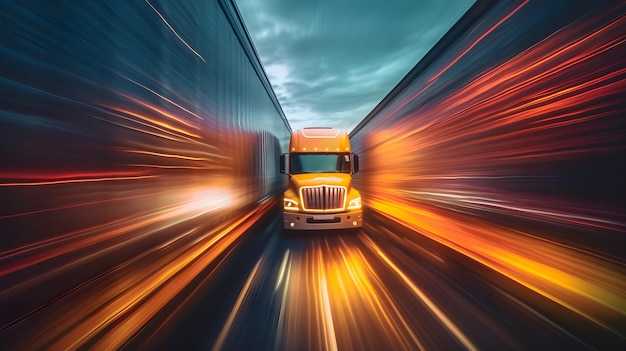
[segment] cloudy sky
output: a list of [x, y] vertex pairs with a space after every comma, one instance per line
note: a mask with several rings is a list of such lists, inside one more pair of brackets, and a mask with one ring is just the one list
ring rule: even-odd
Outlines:
[[474, 2], [469, 0], [316, 0], [306, 1], [279, 0], [235, 0], [274, 90], [293, 129], [309, 126], [329, 126], [351, 130], [359, 123], [434, 45]]

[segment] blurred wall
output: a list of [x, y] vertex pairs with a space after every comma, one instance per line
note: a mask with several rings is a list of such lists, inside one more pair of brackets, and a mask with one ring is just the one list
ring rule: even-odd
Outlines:
[[150, 1], [4, 2], [0, 14], [0, 214], [1, 250], [48, 238], [82, 232], [94, 234], [113, 230], [118, 224], [128, 236], [136, 235], [142, 226], [138, 219], [159, 213], [170, 214], [151, 224], [164, 226], [175, 217], [177, 222], [203, 215], [205, 221], [217, 220], [222, 215], [243, 208], [279, 191], [285, 184], [286, 178], [278, 172], [278, 156], [286, 150], [290, 129], [251, 44], [234, 4], [229, 1]]
[[[362, 172], [356, 175], [356, 184], [363, 193], [364, 205], [483, 262], [487, 260], [480, 240], [508, 240], [519, 241], [521, 237], [536, 237], [612, 259], [623, 260], [626, 204], [625, 200], [626, 80], [626, 9], [620, 1], [532, 1], [528, 2], [478, 2], [351, 133], [353, 150], [361, 156]], [[489, 237], [501, 232], [498, 239]]]

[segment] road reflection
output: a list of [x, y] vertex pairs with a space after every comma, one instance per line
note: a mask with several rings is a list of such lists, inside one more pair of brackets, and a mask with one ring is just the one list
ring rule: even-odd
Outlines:
[[[499, 272], [369, 210], [368, 225], [356, 233], [329, 232], [323, 233], [302, 233], [286, 236], [280, 233], [280, 221], [270, 230], [269, 239], [246, 278], [239, 291], [220, 328], [219, 337], [211, 344], [212, 350], [233, 349], [336, 350], [392, 349], [397, 350], [432, 349], [483, 349], [487, 348], [534, 349], [558, 345], [573, 349], [602, 345], [614, 345], [622, 341], [624, 337], [584, 316], [577, 315]], [[530, 332], [537, 338], [526, 338]], [[587, 332], [580, 332], [579, 328], [586, 328]]]
[[[171, 240], [148, 245], [151, 241], [140, 240], [116, 243], [110, 250], [134, 248], [143, 252], [71, 288], [4, 325], [0, 337], [9, 348], [24, 349], [170, 349], [175, 348], [225, 350], [238, 349], [276, 350], [375, 350], [486, 349], [503, 348], [511, 350], [544, 349], [556, 346], [571, 349], [612, 347], [625, 341], [623, 335], [591, 318], [512, 278], [492, 265], [439, 242], [428, 233], [418, 232], [368, 208], [366, 225], [357, 232], [332, 231], [289, 234], [283, 233], [278, 203], [274, 197], [217, 226], [202, 215], [169, 228]], [[61, 265], [53, 269], [31, 269], [12, 276], [16, 283], [2, 290], [3, 298], [18, 305], [40, 295], [22, 287], [30, 280], [41, 283], [41, 274], [60, 274], [51, 278], [67, 278], [61, 273], [68, 268]], [[78, 256], [69, 272], [89, 277], [89, 255]], [[469, 242], [474, 251], [489, 242], [494, 255], [503, 242], [486, 238]], [[530, 250], [524, 241], [506, 241], [508, 250]], [[548, 251], [556, 260], [567, 261], [558, 251]], [[537, 257], [541, 257], [541, 247], [532, 242]], [[620, 323], [619, 316], [605, 323]], [[571, 298], [578, 292], [572, 291], [564, 298]], [[83, 272], [75, 266], [86, 265]]]

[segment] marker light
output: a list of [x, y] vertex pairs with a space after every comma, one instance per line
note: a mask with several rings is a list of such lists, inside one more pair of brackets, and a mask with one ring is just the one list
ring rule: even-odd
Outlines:
[[359, 209], [362, 207], [361, 202], [361, 197], [359, 197], [354, 199], [349, 202], [348, 209]]

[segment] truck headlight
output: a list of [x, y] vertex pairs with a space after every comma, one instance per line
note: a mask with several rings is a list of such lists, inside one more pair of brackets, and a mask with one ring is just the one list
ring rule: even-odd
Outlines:
[[359, 197], [354, 199], [349, 202], [348, 209], [361, 209], [362, 205], [361, 204], [361, 197]]
[[283, 201], [283, 206], [285, 210], [299, 210], [298, 206], [298, 202], [294, 200], [286, 198], [284, 198]]

